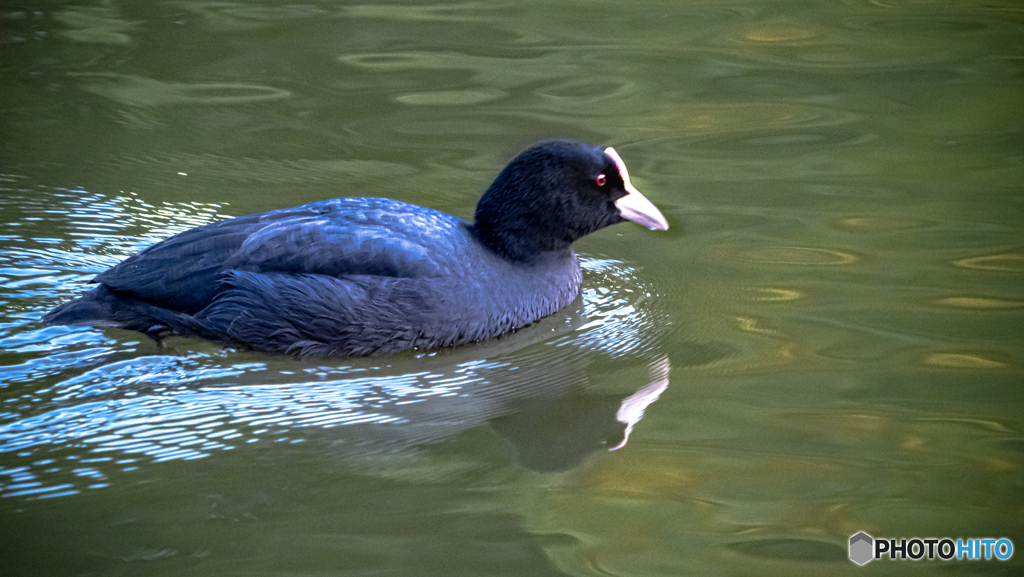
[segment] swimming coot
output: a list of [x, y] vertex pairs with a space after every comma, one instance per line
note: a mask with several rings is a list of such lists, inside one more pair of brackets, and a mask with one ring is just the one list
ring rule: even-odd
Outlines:
[[570, 244], [582, 236], [626, 219], [658, 231], [669, 225], [657, 208], [631, 185], [625, 165], [612, 147], [602, 151], [574, 141], [550, 140], [528, 148], [503, 169], [479, 201], [472, 226], [458, 218], [430, 209], [382, 198], [339, 198], [216, 222], [179, 233], [134, 255], [92, 279], [99, 286], [76, 300], [61, 305], [43, 317], [48, 324], [111, 326], [141, 331], [158, 340], [170, 334], [190, 334], [233, 345], [300, 355], [391, 353], [405, 349], [443, 347], [487, 338], [527, 325], [568, 305], [580, 291], [581, 269]]

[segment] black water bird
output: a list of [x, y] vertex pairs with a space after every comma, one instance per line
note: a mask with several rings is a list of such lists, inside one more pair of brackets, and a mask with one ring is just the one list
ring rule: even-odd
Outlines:
[[143, 332], [157, 339], [172, 334], [194, 335], [231, 345], [302, 355], [390, 353], [406, 349], [449, 346], [489, 338], [524, 326], [567, 306], [579, 294], [582, 270], [570, 245], [580, 237], [626, 219], [655, 230], [666, 230], [669, 225], [658, 209], [632, 186], [624, 163], [612, 147], [602, 151], [574, 141], [552, 140], [528, 148], [503, 169], [478, 203], [473, 224], [437, 211], [384, 198], [340, 198], [210, 223], [172, 236], [130, 257], [92, 279], [99, 287], [57, 308], [43, 318], [49, 324], [119, 327]]

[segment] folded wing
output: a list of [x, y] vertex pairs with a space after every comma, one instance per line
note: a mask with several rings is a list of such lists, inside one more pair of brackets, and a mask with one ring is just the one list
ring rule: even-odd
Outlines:
[[339, 277], [363, 275], [402, 278], [436, 277], [448, 274], [458, 259], [460, 234], [452, 234], [452, 229], [466, 226], [462, 220], [439, 212], [388, 199], [370, 198], [342, 198], [217, 222], [186, 231], [150, 247], [95, 277], [94, 281], [172, 310], [192, 314], [208, 306], [221, 291], [224, 272], [234, 271]]

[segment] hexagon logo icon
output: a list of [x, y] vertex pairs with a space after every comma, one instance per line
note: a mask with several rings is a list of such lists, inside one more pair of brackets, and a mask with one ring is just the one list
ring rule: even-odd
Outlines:
[[850, 537], [849, 542], [849, 559], [861, 567], [873, 559], [873, 538], [869, 535], [861, 531]]

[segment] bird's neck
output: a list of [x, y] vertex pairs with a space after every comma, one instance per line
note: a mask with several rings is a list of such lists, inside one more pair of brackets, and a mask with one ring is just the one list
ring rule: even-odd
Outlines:
[[486, 247], [506, 260], [526, 264], [541, 264], [569, 259], [574, 257], [570, 242], [536, 236], [531, 234], [511, 233], [507, 230], [493, 228], [486, 222], [478, 221], [472, 225], [467, 225], [470, 232], [475, 239]]

